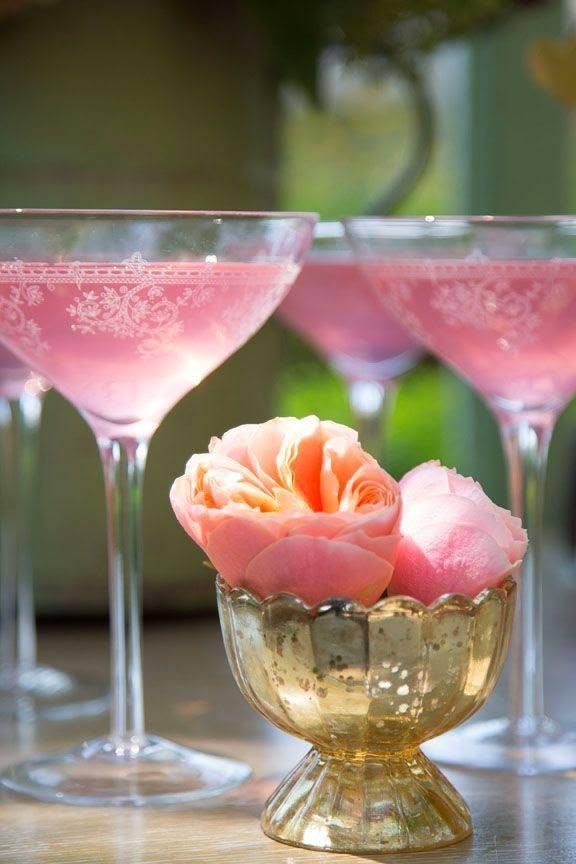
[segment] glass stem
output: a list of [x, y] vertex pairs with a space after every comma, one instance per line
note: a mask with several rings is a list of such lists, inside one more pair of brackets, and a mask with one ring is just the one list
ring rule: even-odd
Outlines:
[[0, 687], [11, 687], [15, 683], [16, 669], [16, 551], [14, 516], [15, 512], [14, 491], [15, 487], [14, 476], [14, 432], [11, 402], [3, 396], [0, 400]]
[[500, 414], [501, 433], [508, 464], [510, 498], [513, 513], [522, 518], [529, 537], [529, 545], [519, 581], [518, 603], [511, 651], [510, 718], [513, 733], [521, 737], [536, 735], [545, 721], [543, 677], [543, 594], [541, 561], [543, 525], [543, 507], [548, 450], [555, 418], [549, 416], [535, 419]]
[[25, 674], [36, 668], [37, 658], [37, 648], [32, 559], [35, 494], [38, 456], [39, 436], [43, 400], [41, 394], [24, 392], [13, 405], [13, 414], [17, 414], [16, 461], [17, 480], [16, 523], [17, 563], [17, 616], [18, 646], [17, 661], [19, 674]]
[[348, 383], [348, 392], [349, 402], [359, 434], [359, 438], [363, 448], [381, 462], [386, 458], [386, 440], [388, 420], [394, 401], [396, 393], [396, 386], [393, 380], [389, 380], [381, 382], [369, 380], [355, 380]]
[[139, 745], [144, 736], [144, 719], [141, 632], [142, 615], [141, 604], [141, 515], [143, 476], [148, 448], [148, 440], [98, 438], [98, 443], [104, 470], [107, 506], [111, 635], [112, 649], [111, 653], [112, 713], [111, 736], [118, 750]]

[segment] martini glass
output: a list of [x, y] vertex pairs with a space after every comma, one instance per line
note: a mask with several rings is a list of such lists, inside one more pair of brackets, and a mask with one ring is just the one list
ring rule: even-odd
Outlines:
[[370, 282], [358, 264], [340, 222], [321, 222], [316, 225], [314, 245], [309, 252], [299, 276], [279, 310], [281, 319], [322, 355], [330, 367], [343, 377], [347, 386], [350, 404], [363, 445], [377, 457], [382, 457], [385, 422], [393, 402], [397, 378], [416, 364], [421, 356], [421, 348], [386, 310], [374, 294]]
[[47, 801], [77, 804], [143, 805], [183, 802], [217, 794], [242, 782], [250, 774], [247, 766], [234, 760], [197, 752], [144, 731], [141, 641], [141, 555], [140, 518], [143, 473], [150, 437], [171, 407], [247, 341], [277, 308], [298, 272], [298, 264], [310, 243], [315, 218], [309, 214], [255, 214], [203, 212], [5, 211], [0, 214], [0, 337], [22, 362], [46, 376], [78, 409], [94, 432], [102, 459], [107, 499], [112, 656], [112, 719], [110, 735], [65, 752], [44, 756], [10, 767], [1, 778], [8, 788]]
[[548, 718], [544, 710], [541, 565], [543, 497], [548, 448], [556, 418], [576, 391], [576, 217], [498, 217], [494, 216], [408, 219], [359, 218], [347, 221], [347, 231], [381, 300], [416, 338], [465, 378], [484, 398], [498, 421], [508, 465], [510, 498], [513, 511], [524, 518], [531, 544], [522, 571], [511, 665], [510, 702], [508, 717], [474, 724], [440, 738], [428, 747], [429, 752], [443, 763], [532, 774], [576, 768], [576, 736]]
[[2, 511], [0, 532], [0, 715], [18, 715], [22, 700], [26, 701], [27, 710], [50, 719], [64, 719], [97, 713], [105, 709], [106, 701], [101, 687], [94, 683], [77, 677], [69, 672], [38, 664], [31, 549], [33, 540], [32, 531], [39, 430], [44, 393], [50, 388], [47, 382], [32, 372], [0, 344], [0, 433], [2, 437], [0, 464]]

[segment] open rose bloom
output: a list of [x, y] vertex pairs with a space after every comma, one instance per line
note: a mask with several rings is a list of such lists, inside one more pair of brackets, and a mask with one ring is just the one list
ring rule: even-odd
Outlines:
[[302, 419], [278, 418], [260, 425], [242, 425], [211, 441], [208, 453], [191, 456], [184, 475], [176, 480], [171, 491], [171, 502], [179, 522], [204, 551], [223, 579], [233, 587], [244, 586], [261, 598], [283, 591], [292, 592], [311, 604], [335, 596], [354, 597], [369, 606], [379, 598], [390, 583], [399, 543], [400, 492], [397, 482], [358, 444], [357, 433], [345, 426], [311, 417]]
[[475, 595], [484, 588], [494, 586], [519, 566], [528, 542], [520, 521], [492, 503], [475, 482], [432, 462], [416, 467], [399, 484], [360, 446], [355, 430], [313, 416], [302, 419], [280, 417], [263, 424], [240, 426], [211, 441], [208, 453], [191, 456], [184, 475], [174, 482], [170, 500], [179, 521], [230, 587], [245, 586], [261, 599], [279, 592], [291, 592], [310, 604], [341, 595], [371, 605], [386, 592], [407, 594], [428, 603], [447, 591]]

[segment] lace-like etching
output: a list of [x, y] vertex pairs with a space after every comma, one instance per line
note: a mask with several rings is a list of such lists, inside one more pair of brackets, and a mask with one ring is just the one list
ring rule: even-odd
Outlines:
[[413, 301], [413, 292], [412, 287], [408, 281], [399, 281], [388, 286], [386, 302], [391, 311], [405, 328], [410, 333], [416, 338], [426, 341], [426, 337], [424, 328], [419, 318], [412, 308], [409, 308]]
[[465, 324], [480, 330], [489, 330], [502, 333], [505, 338], [505, 347], [527, 344], [534, 340], [541, 319], [538, 310], [540, 304], [547, 295], [550, 285], [538, 280], [530, 281], [522, 292], [514, 290], [513, 279], [508, 278], [506, 272], [499, 275], [493, 264], [491, 269], [486, 275], [466, 274], [448, 284], [437, 284], [430, 304], [440, 312], [451, 327]]
[[[80, 292], [66, 309], [73, 319], [72, 329], [84, 334], [107, 333], [119, 338], [138, 339], [137, 352], [145, 357], [150, 357], [170, 349], [171, 340], [182, 332], [183, 328], [180, 312], [182, 307], [200, 308], [212, 298], [214, 287], [209, 264], [187, 266], [185, 271], [173, 265], [149, 265], [138, 252], [119, 265], [95, 268], [95, 273], [91, 273], [91, 268], [77, 263], [71, 265], [76, 285]], [[175, 296], [167, 297], [165, 289], [171, 285], [183, 287]], [[86, 283], [90, 284], [88, 290], [83, 289]]]
[[0, 262], [0, 285], [7, 285], [8, 295], [0, 294], [0, 330], [8, 336], [13, 338], [20, 347], [37, 355], [41, 355], [49, 349], [49, 345], [42, 337], [42, 329], [33, 317], [29, 315], [28, 310], [41, 304], [45, 297], [45, 291], [53, 291], [55, 286], [48, 267], [41, 265], [32, 270], [19, 259], [9, 262]]
[[498, 344], [503, 350], [518, 349], [535, 341], [542, 323], [542, 315], [552, 312], [558, 314], [571, 301], [572, 291], [562, 276], [562, 261], [486, 261], [471, 257], [470, 259], [438, 262], [431, 260], [392, 265], [386, 273], [390, 284], [389, 304], [412, 332], [421, 336], [430, 344], [430, 338], [414, 313], [406, 307], [407, 301], [418, 297], [418, 286], [431, 285], [430, 305], [441, 314], [448, 326], [466, 325], [475, 329], [489, 331], [500, 337]]
[[[256, 331], [279, 304], [283, 298], [287, 288], [295, 280], [300, 268], [296, 265], [286, 265], [276, 277], [266, 277], [270, 288], [266, 293], [266, 303], [255, 304], [250, 289], [252, 283], [245, 283], [245, 288], [236, 299], [230, 298], [222, 314], [222, 320], [229, 329], [235, 329], [240, 326], [245, 333], [252, 333]], [[230, 280], [225, 287], [232, 287], [234, 280]]]
[[413, 308], [413, 292], [409, 274], [404, 273], [404, 266], [400, 270], [395, 264], [385, 268], [378, 265], [369, 268], [374, 287], [384, 306], [390, 311], [394, 318], [400, 322], [411, 335], [430, 345], [430, 338]]
[[57, 286], [62, 296], [70, 297], [66, 307], [71, 329], [79, 334], [94, 335], [100, 334], [133, 341], [138, 354], [145, 359], [172, 350], [175, 338], [183, 333], [186, 319], [182, 311], [200, 309], [215, 300], [215, 292], [225, 292], [225, 302], [218, 300], [213, 314], [228, 329], [240, 328], [247, 336], [259, 326], [281, 299], [287, 286], [295, 278], [298, 268], [288, 265], [275, 267], [263, 265], [249, 269], [247, 265], [211, 262], [147, 262], [138, 252], [118, 264], [77, 262], [52, 264], [16, 261], [0, 263], [0, 329], [7, 335], [13, 336], [21, 347], [38, 355], [48, 350], [50, 346], [43, 338], [40, 324], [28, 313], [28, 308], [38, 306]]

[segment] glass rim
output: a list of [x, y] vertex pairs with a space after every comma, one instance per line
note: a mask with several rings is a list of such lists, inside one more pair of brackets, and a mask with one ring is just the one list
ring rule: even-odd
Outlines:
[[343, 217], [340, 221], [345, 225], [362, 222], [371, 223], [400, 224], [408, 225], [412, 224], [422, 226], [444, 223], [468, 223], [472, 225], [526, 225], [558, 225], [576, 222], [576, 215], [565, 214], [551, 215], [495, 215], [486, 214], [482, 215], [443, 215], [435, 216], [431, 215], [411, 216], [379, 216], [375, 215]]
[[300, 219], [314, 225], [319, 219], [319, 214], [311, 211], [276, 211], [210, 210], [124, 209], [24, 208], [0, 208], [0, 219], [17, 218], [21, 216], [42, 217], [60, 217], [75, 218], [79, 217], [96, 218], [171, 219], [178, 218], [187, 219], [220, 218], [228, 220], [239, 219], [267, 219], [274, 220]]
[[336, 240], [345, 238], [344, 220], [328, 220], [320, 219], [315, 223], [314, 236], [314, 240]]

